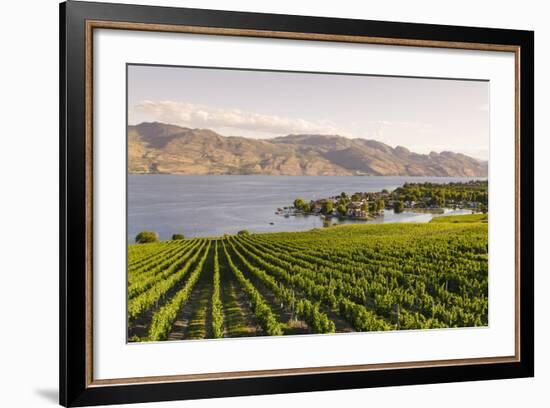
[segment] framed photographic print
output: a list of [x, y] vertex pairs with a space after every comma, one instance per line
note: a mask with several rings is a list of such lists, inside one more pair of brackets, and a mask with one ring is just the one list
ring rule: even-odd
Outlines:
[[60, 402], [66, 406], [78, 406], [522, 377], [534, 376], [533, 279], [533, 157], [534, 33], [525, 31], [67, 1], [61, 5], [60, 140], [61, 151]]

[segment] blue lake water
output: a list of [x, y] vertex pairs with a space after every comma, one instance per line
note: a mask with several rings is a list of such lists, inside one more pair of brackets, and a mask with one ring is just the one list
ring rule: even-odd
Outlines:
[[[299, 197], [309, 200], [324, 198], [345, 192], [349, 194], [356, 192], [376, 192], [385, 189], [390, 191], [408, 182], [425, 182], [444, 183], [471, 180], [475, 178], [429, 177], [367, 177], [357, 176], [341, 177], [333, 176], [192, 176], [170, 175], [128, 175], [128, 239], [131, 243], [138, 232], [146, 230], [156, 231], [163, 240], [170, 238], [173, 233], [183, 233], [186, 237], [217, 236], [246, 229], [253, 233], [260, 232], [303, 231], [324, 226], [320, 216], [283, 216], [274, 214], [277, 208], [292, 205], [294, 199]], [[386, 210], [384, 215], [366, 223], [406, 222], [429, 222], [434, 215], [408, 212], [394, 214], [392, 210]], [[335, 219], [332, 224], [366, 222]], [[471, 211], [457, 210], [447, 214], [465, 214]]]

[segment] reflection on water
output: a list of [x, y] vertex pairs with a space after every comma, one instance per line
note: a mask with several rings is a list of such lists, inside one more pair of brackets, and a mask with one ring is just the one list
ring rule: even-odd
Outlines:
[[409, 211], [405, 211], [402, 213], [394, 213], [394, 211], [390, 209], [391, 210], [385, 210], [383, 215], [370, 220], [360, 220], [340, 219], [336, 217], [325, 219], [322, 225], [326, 227], [334, 225], [354, 223], [374, 223], [378, 224], [383, 223], [391, 223], [400, 222], [404, 223], [409, 222], [425, 223], [430, 221], [434, 217], [454, 215], [462, 215], [471, 214], [472, 210], [460, 209], [455, 210], [451, 209], [445, 209], [443, 214], [419, 213]]

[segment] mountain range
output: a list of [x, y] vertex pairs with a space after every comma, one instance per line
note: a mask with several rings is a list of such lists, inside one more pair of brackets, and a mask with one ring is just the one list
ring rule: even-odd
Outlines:
[[234, 136], [223, 136], [209, 129], [194, 129], [156, 122], [147, 122], [128, 127], [128, 173], [159, 173], [197, 175], [242, 175], [246, 174], [269, 175], [345, 176], [356, 175], [379, 176], [422, 176], [487, 177], [487, 163], [460, 153], [446, 151], [439, 153], [417, 154], [400, 145], [394, 148], [378, 141], [356, 138], [352, 139], [336, 135], [301, 134], [265, 139], [256, 139]]

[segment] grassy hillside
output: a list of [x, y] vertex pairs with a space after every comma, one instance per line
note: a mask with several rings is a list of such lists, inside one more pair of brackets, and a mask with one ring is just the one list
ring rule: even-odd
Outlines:
[[488, 320], [488, 225], [483, 216], [437, 217], [429, 224], [383, 224], [338, 226], [305, 232], [239, 235], [216, 238], [198, 238], [152, 244], [131, 244], [128, 250], [128, 309], [129, 337], [131, 341], [152, 341], [247, 336], [485, 326]]

